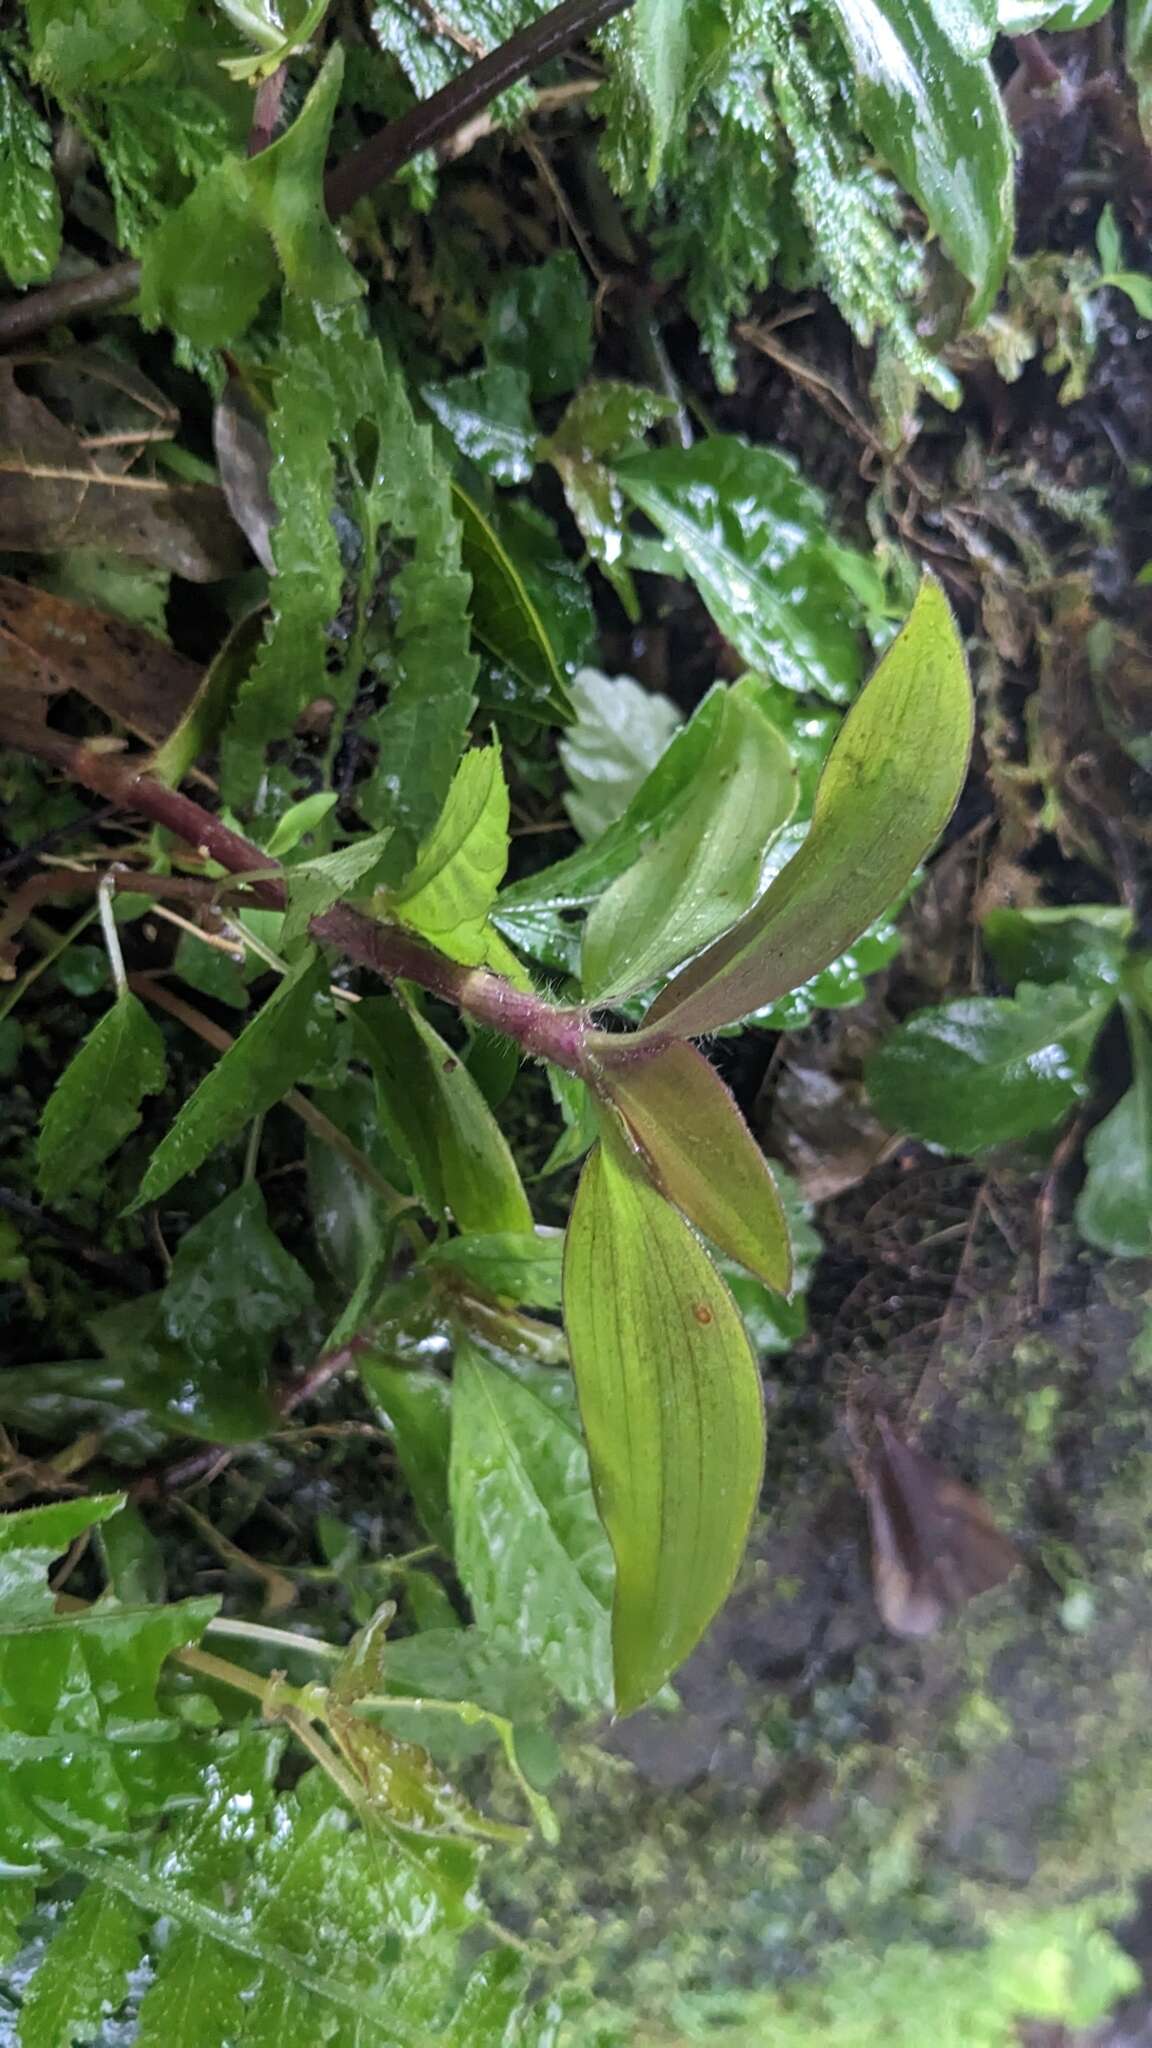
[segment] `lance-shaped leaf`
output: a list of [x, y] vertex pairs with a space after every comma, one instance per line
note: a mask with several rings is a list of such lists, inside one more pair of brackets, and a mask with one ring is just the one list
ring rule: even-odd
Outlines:
[[693, 779], [686, 803], [667, 826], [651, 835], [636, 861], [606, 890], [589, 917], [584, 936], [582, 966], [585, 988], [596, 1001], [607, 1002], [645, 988], [730, 926], [757, 895], [766, 846], [790, 816], [796, 796], [791, 758], [785, 742], [747, 694], [725, 692], [712, 742]]
[[166, 1064], [163, 1037], [139, 999], [125, 989], [86, 1039], [58, 1081], [45, 1107], [38, 1145], [38, 1174], [41, 1191], [48, 1200], [58, 1200], [108, 1157], [138, 1124], [141, 1099], [165, 1086]]
[[415, 1010], [408, 1011], [389, 999], [370, 999], [358, 1005], [353, 1022], [377, 1081], [380, 1110], [390, 1137], [432, 1214], [449, 1209], [464, 1232], [532, 1232], [532, 1216], [516, 1165], [504, 1137], [476, 1083], [462, 1059]]
[[695, 1646], [730, 1591], [759, 1491], [763, 1451], [761, 1386], [746, 1334], [730, 1294], [692, 1229], [653, 1186], [617, 1135], [608, 1129], [584, 1169], [567, 1233], [564, 1278], [565, 1318], [597, 1502], [616, 1559], [616, 1588], [613, 1612], [613, 1659], [617, 1711], [629, 1714], [650, 1698]]
[[507, 864], [509, 804], [499, 751], [494, 745], [467, 752], [458, 767], [440, 818], [422, 847], [414, 869], [400, 889], [389, 893], [386, 914], [393, 912], [452, 958], [475, 965], [487, 956], [487, 916]]
[[847, 716], [827, 762], [816, 796], [810, 831], [801, 848], [747, 915], [672, 981], [653, 1006], [648, 1021], [680, 1036], [694, 1036], [735, 1022], [809, 979], [836, 958], [896, 898], [948, 820], [963, 782], [971, 740], [973, 705], [962, 648], [945, 596], [936, 582], [925, 578], [907, 622]]
[[1084, 1145], [1088, 1171], [1076, 1208], [1076, 1221], [1086, 1240], [1118, 1257], [1148, 1257], [1152, 1252], [1152, 1030], [1132, 1004], [1126, 1008], [1134, 1077], [1132, 1085], [1110, 1113], [1096, 1126]]
[[695, 1047], [674, 1041], [649, 1060], [611, 1070], [604, 1087], [621, 1114], [661, 1191], [720, 1249], [781, 1294], [788, 1291], [791, 1281], [791, 1252], [787, 1219], [770, 1169], [719, 1074]]
[[178, 1180], [197, 1169], [214, 1149], [234, 1139], [252, 1119], [270, 1109], [314, 1063], [316, 1052], [313, 1005], [328, 983], [322, 961], [310, 952], [292, 969], [259, 1012], [196, 1089], [153, 1155], [132, 1209], [161, 1196]]

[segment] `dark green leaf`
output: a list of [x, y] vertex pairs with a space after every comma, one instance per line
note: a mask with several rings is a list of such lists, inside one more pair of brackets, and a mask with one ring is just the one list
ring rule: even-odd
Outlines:
[[230, 1390], [242, 1401], [252, 1389], [261, 1390], [277, 1334], [306, 1314], [314, 1299], [310, 1277], [280, 1243], [269, 1226], [263, 1195], [257, 1185], [247, 1182], [188, 1230], [177, 1249], [163, 1295], [163, 1325], [169, 1337], [183, 1348], [201, 1371], [200, 1397], [219, 1403]]
[[988, 63], [956, 51], [955, 10], [944, 0], [886, 0], [878, 7], [866, 0], [832, 0], [856, 68], [861, 120], [873, 144], [919, 203], [955, 265], [975, 288], [970, 318], [977, 324], [984, 318], [1001, 283], [1013, 234], [1013, 147], [999, 87]]
[[760, 1361], [788, 1353], [808, 1331], [807, 1291], [816, 1261], [822, 1250], [822, 1239], [811, 1221], [812, 1209], [788, 1171], [773, 1161], [772, 1171], [787, 1223], [793, 1262], [791, 1292], [786, 1300], [728, 1258], [718, 1261], [742, 1318], [754, 1352]]
[[1014, 999], [969, 998], [919, 1012], [884, 1041], [867, 1065], [866, 1079], [873, 1106], [888, 1125], [964, 1154], [1052, 1127], [1084, 1092], [1084, 1068], [1110, 999], [1059, 983], [1046, 988], [1023, 982]]
[[770, 1168], [719, 1075], [695, 1047], [673, 1042], [649, 1059], [613, 1068], [604, 1079], [604, 1091], [618, 1108], [658, 1187], [720, 1250], [741, 1263], [779, 1293], [788, 1293], [792, 1282], [788, 1226]]
[[532, 1218], [516, 1166], [501, 1131], [463, 1061], [416, 1011], [408, 1011], [388, 999], [370, 999], [357, 1005], [353, 1023], [378, 1082], [381, 1116], [431, 1214], [450, 1209], [462, 1231], [531, 1231]]
[[655, 524], [675, 550], [720, 629], [745, 660], [796, 690], [813, 690], [841, 703], [851, 695], [862, 673], [857, 604], [827, 543], [827, 511], [820, 493], [802, 479], [792, 459], [772, 448], [752, 447], [732, 437], [715, 436], [689, 450], [666, 448], [621, 459], [616, 472], [622, 490]]
[[[392, 1219], [389, 1207], [343, 1155], [309, 1129], [306, 1136], [309, 1206], [318, 1245], [328, 1269], [350, 1296], [389, 1245]], [[373, 1085], [365, 1075], [354, 1074], [334, 1091], [319, 1091], [313, 1096], [317, 1107], [348, 1136], [360, 1152], [386, 1181], [396, 1186], [404, 1180], [403, 1169], [380, 1125]]]
[[19, 89], [10, 71], [0, 62], [0, 221], [4, 222], [0, 261], [12, 284], [21, 287], [46, 280], [52, 275], [59, 257], [61, 237], [61, 208], [51, 160], [51, 131]]
[[[170, 1435], [199, 1437], [210, 1441], [243, 1443], [257, 1440], [274, 1429], [279, 1415], [259, 1373], [248, 1376], [230, 1371], [227, 1356], [213, 1358], [207, 1346], [199, 1356], [171, 1336], [165, 1324], [165, 1295], [153, 1292], [91, 1317], [89, 1327], [118, 1377], [110, 1379], [98, 1369], [86, 1388], [82, 1371], [74, 1368], [77, 1396], [105, 1394], [117, 1400], [120, 1412], [109, 1417], [115, 1434], [138, 1413]], [[100, 1402], [95, 1401], [90, 1420], [101, 1421]], [[58, 1367], [59, 1382], [69, 1368]]]
[[504, 485], [528, 482], [535, 465], [536, 428], [531, 414], [528, 372], [506, 364], [498, 363], [438, 386], [424, 386], [421, 396], [459, 449], [485, 475]]
[[608, 1549], [593, 1503], [585, 1449], [574, 1423], [469, 1344], [458, 1352], [453, 1387], [451, 1478], [456, 1564], [482, 1629], [518, 1656], [537, 1660], [560, 1695], [578, 1708], [595, 1711], [610, 1697], [608, 1605], [612, 1577]]
[[199, 1167], [212, 1151], [234, 1139], [253, 1118], [269, 1110], [311, 1066], [316, 1051], [313, 1033], [315, 1007], [328, 984], [322, 961], [310, 954], [301, 959], [189, 1098], [151, 1159], [133, 1209], [158, 1198], [179, 1180]]
[[745, 693], [725, 692], [711, 742], [677, 816], [649, 835], [635, 863], [604, 892], [588, 917], [581, 956], [582, 978], [589, 996], [600, 1004], [643, 990], [732, 925], [759, 893], [765, 850], [792, 813], [796, 788], [786, 743]]
[[513, 707], [538, 717], [567, 718], [571, 709], [562, 668], [541, 613], [519, 567], [501, 537], [490, 509], [487, 513], [458, 485], [453, 486], [453, 506], [462, 528], [462, 562], [472, 581], [472, 627], [476, 640], [524, 686], [528, 696], [517, 690]]
[[421, 1519], [431, 1539], [452, 1555], [452, 1531], [449, 1498], [449, 1451], [451, 1428], [451, 1393], [447, 1379], [427, 1368], [414, 1364], [395, 1364], [382, 1355], [362, 1354], [358, 1365], [364, 1385], [382, 1426], [391, 1433], [396, 1455]]
[[936, 583], [926, 578], [906, 624], [841, 728], [819, 784], [809, 836], [745, 919], [682, 972], [659, 997], [648, 1018], [681, 1036], [697, 1035], [739, 1019], [808, 980], [832, 961], [894, 901], [949, 818], [965, 774], [972, 731], [972, 701], [963, 652], [946, 600]]
[[1075, 1210], [1078, 1227], [1088, 1242], [1118, 1258], [1146, 1258], [1152, 1254], [1152, 1035], [1146, 1022], [1133, 1007], [1127, 1013], [1134, 1074], [1133, 1084], [1110, 1113], [1093, 1130], [1084, 1144], [1088, 1172]]
[[1011, 986], [1022, 980], [1045, 985], [1066, 981], [1097, 990], [1117, 989], [1132, 923], [1131, 912], [1118, 905], [1091, 905], [1052, 909], [994, 909], [985, 917], [982, 928], [985, 944], [1000, 975]]
[[691, 1651], [727, 1597], [741, 1557], [759, 1489], [763, 1458], [763, 1417], [759, 1376], [733, 1299], [696, 1236], [614, 1138], [594, 1150], [584, 1169], [568, 1228], [564, 1280], [565, 1320], [598, 1505], [612, 1544], [617, 1569], [612, 1634], [616, 1710], [628, 1714], [649, 1699]]
[[[574, 396], [554, 434], [540, 446], [540, 455], [552, 463], [561, 478], [568, 504], [591, 555], [613, 583], [631, 616], [638, 616], [627, 572], [623, 566], [627, 503], [608, 460], [636, 450], [651, 427], [675, 412], [674, 402], [651, 390], [617, 382], [601, 381], [588, 384]], [[667, 0], [646, 0], [647, 5], [664, 6]], [[632, 17], [639, 28], [639, 12]], [[682, 0], [672, 0], [678, 9]]]
[[445, 1269], [488, 1293], [521, 1304], [550, 1309], [560, 1308], [563, 1232], [511, 1232], [466, 1235], [445, 1240], [431, 1250], [426, 1262], [429, 1266]]
[[38, 1146], [38, 1175], [41, 1191], [50, 1202], [68, 1194], [111, 1154], [139, 1124], [142, 1098], [163, 1089], [166, 1075], [165, 1043], [157, 1026], [139, 999], [124, 989], [109, 1012], [97, 1024], [59, 1078], [44, 1110]]
[[37, 74], [65, 92], [74, 93], [110, 85], [144, 70], [156, 57], [158, 47], [179, 36], [188, 8], [188, 0], [126, 0], [112, 10], [92, 0], [30, 0], [26, 14]]
[[526, 372], [534, 399], [562, 397], [582, 382], [590, 366], [592, 350], [591, 304], [578, 257], [571, 251], [562, 251], [538, 266], [506, 274], [492, 299], [486, 333], [486, 350], [490, 363], [508, 365]]
[[98, 1884], [88, 1885], [62, 1922], [31, 1982], [21, 2007], [19, 2026], [20, 2048], [67, 2048], [74, 2040], [88, 2040], [98, 2035], [106, 2015], [116, 2011], [128, 1994], [132, 1973], [139, 1967], [141, 1948], [141, 1915], [127, 1900]]

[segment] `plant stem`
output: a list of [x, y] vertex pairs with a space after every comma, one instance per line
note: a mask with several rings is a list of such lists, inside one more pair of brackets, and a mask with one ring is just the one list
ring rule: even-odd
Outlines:
[[[563, 0], [563, 4], [522, 30], [426, 100], [420, 102], [340, 161], [325, 181], [325, 201], [331, 217], [337, 218], [415, 157], [434, 147], [478, 115], [496, 96], [595, 31], [633, 4], [633, 0]], [[141, 273], [140, 263], [128, 259], [78, 279], [62, 280], [0, 308], [0, 346], [22, 340], [56, 323], [118, 304], [137, 291]]]
[[341, 1648], [322, 1639], [312, 1638], [294, 1631], [286, 1630], [259, 1623], [242, 1621], [224, 1617], [215, 1617], [207, 1623], [205, 1633], [230, 1636], [239, 1639], [263, 1643], [283, 1652], [294, 1650], [319, 1657], [329, 1662], [339, 1662], [346, 1653]]

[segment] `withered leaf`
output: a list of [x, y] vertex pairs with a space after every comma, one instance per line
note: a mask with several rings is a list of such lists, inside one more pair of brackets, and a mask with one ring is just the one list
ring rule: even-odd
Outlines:
[[878, 1441], [859, 1479], [865, 1498], [871, 1535], [874, 1590], [877, 1606], [887, 1628], [896, 1635], [921, 1638], [936, 1633], [948, 1616], [968, 1600], [1001, 1584], [1021, 1561], [1017, 1548], [997, 1525], [981, 1497], [905, 1442], [884, 1417], [877, 1418]]
[[157, 564], [193, 582], [208, 582], [238, 571], [247, 559], [243, 538], [232, 522], [222, 490], [213, 485], [184, 483], [134, 470], [128, 473], [92, 449], [38, 397], [20, 388], [13, 361], [0, 361], [0, 549], [40, 553], [72, 548], [102, 548]]
[[79, 693], [114, 721], [153, 744], [163, 739], [178, 725], [200, 682], [200, 669], [152, 635], [125, 620], [0, 575], [0, 655], [3, 659], [5, 694], [19, 692], [19, 703], [31, 716], [35, 706], [70, 689]]

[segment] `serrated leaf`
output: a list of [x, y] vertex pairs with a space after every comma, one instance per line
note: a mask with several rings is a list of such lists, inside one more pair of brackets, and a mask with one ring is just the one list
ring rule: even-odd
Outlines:
[[140, 1103], [164, 1087], [167, 1072], [163, 1035], [141, 1001], [128, 990], [123, 990], [60, 1076], [44, 1108], [37, 1153], [39, 1187], [47, 1200], [58, 1201], [112, 1154], [140, 1122]]
[[567, 718], [572, 711], [558, 655], [539, 609], [522, 573], [489, 513], [457, 483], [452, 488], [454, 509], [462, 528], [462, 562], [472, 581], [472, 629], [478, 643], [526, 687], [527, 698], [518, 693], [513, 707], [538, 717]]
[[728, 1595], [741, 1558], [759, 1489], [763, 1460], [763, 1412], [759, 1377], [738, 1312], [724, 1283], [690, 1227], [652, 1186], [618, 1140], [609, 1136], [585, 1164], [568, 1228], [564, 1277], [565, 1321], [598, 1506], [617, 1562], [612, 1637], [616, 1711], [629, 1714], [651, 1697], [691, 1652]]
[[988, 64], [957, 52], [953, 27], [957, 12], [948, 0], [833, 0], [834, 11], [856, 68], [861, 122], [872, 143], [920, 205], [954, 263], [975, 288], [970, 318], [975, 325], [984, 319], [1000, 286], [1012, 241], [1014, 217], [1013, 146], [998, 84]]
[[749, 666], [763, 669], [778, 681], [843, 703], [854, 690], [862, 672], [856, 599], [840, 573], [836, 552], [827, 545], [827, 512], [821, 494], [803, 480], [793, 460], [776, 449], [752, 446], [732, 436], [714, 436], [689, 449], [662, 448], [623, 458], [615, 469], [622, 490], [655, 524], [675, 550], [720, 629]]
[[105, 2018], [116, 2011], [128, 1993], [130, 1979], [140, 1962], [142, 1928], [141, 1915], [128, 1901], [96, 1883], [87, 1887], [65, 1916], [29, 1986], [21, 2007], [18, 2036], [19, 2048], [69, 2048], [70, 2043], [95, 2036]]
[[649, 1011], [649, 1022], [681, 1036], [695, 1036], [735, 1021], [803, 983], [839, 956], [856, 936], [892, 904], [947, 821], [963, 782], [971, 739], [972, 701], [963, 652], [946, 599], [935, 581], [925, 579], [906, 624], [845, 719], [820, 780], [809, 833], [802, 846], [746, 917], [672, 981]]
[[487, 955], [487, 919], [507, 864], [509, 808], [507, 790], [498, 746], [491, 745], [466, 752], [457, 770], [443, 810], [402, 887], [387, 894], [386, 909], [451, 957], [467, 964], [479, 964]]
[[460, 451], [493, 481], [506, 485], [528, 482], [535, 466], [536, 430], [531, 411], [527, 371], [498, 363], [442, 384], [425, 386], [420, 395]]
[[440, 1544], [451, 1556], [452, 1530], [449, 1497], [449, 1453], [451, 1426], [451, 1392], [447, 1379], [429, 1369], [407, 1362], [394, 1364], [385, 1355], [368, 1352], [360, 1356], [359, 1368], [364, 1387], [383, 1427], [391, 1434], [396, 1455], [420, 1517], [433, 1542]]
[[759, 893], [763, 861], [768, 845], [789, 818], [795, 802], [795, 781], [787, 745], [750, 698], [731, 691], [724, 693], [710, 745], [699, 764], [686, 800], [674, 818], [649, 835], [635, 863], [607, 889], [591, 911], [585, 929], [581, 959], [582, 980], [590, 1000], [604, 1004], [643, 990], [730, 927]]
[[1126, 1010], [1134, 1074], [1132, 1086], [1087, 1138], [1084, 1150], [1088, 1172], [1076, 1206], [1076, 1221], [1082, 1235], [1091, 1244], [1120, 1258], [1145, 1258], [1152, 1254], [1152, 1038], [1147, 1023], [1131, 1006]]
[[22, 287], [49, 279], [60, 256], [62, 212], [51, 159], [51, 130], [19, 89], [10, 71], [0, 62], [0, 221], [4, 221], [0, 263], [13, 285]]
[[127, 0], [110, 10], [95, 0], [31, 0], [26, 12], [37, 74], [70, 95], [113, 84], [143, 70], [165, 44], [178, 37], [188, 9], [188, 0]]
[[673, 1042], [649, 1059], [614, 1068], [604, 1077], [604, 1092], [617, 1107], [658, 1188], [710, 1241], [781, 1294], [790, 1291], [791, 1259], [788, 1225], [770, 1168], [718, 1073], [694, 1046]]
[[270, 1230], [264, 1196], [256, 1183], [246, 1183], [218, 1204], [188, 1230], [176, 1250], [163, 1294], [162, 1321], [168, 1336], [181, 1346], [199, 1369], [199, 1399], [246, 1401], [253, 1392], [261, 1393], [277, 1334], [306, 1314], [315, 1295], [310, 1277]]
[[118, 1514], [124, 1505], [124, 1495], [106, 1495], [66, 1501], [6, 1513], [0, 1516], [0, 1616], [5, 1627], [14, 1628], [25, 1622], [53, 1614], [55, 1600], [45, 1580], [50, 1567], [82, 1533]]
[[1061, 984], [1044, 987], [1022, 982], [1014, 998], [965, 998], [939, 1008], [921, 1010], [882, 1042], [865, 1067], [869, 1097], [884, 1123], [966, 1155], [1053, 1126], [1084, 1092], [1084, 1069], [1098, 1030], [1111, 1005], [1110, 996]]
[[563, 1232], [556, 1231], [475, 1233], [448, 1239], [430, 1249], [425, 1262], [428, 1266], [449, 1271], [487, 1293], [525, 1305], [551, 1309], [560, 1308]]
[[459, 1349], [454, 1374], [450, 1479], [457, 1568], [480, 1625], [491, 1638], [521, 1656], [537, 1660], [560, 1695], [577, 1708], [596, 1711], [610, 1695], [608, 1608], [611, 1571], [607, 1545], [593, 1504], [584, 1445], [574, 1425], [472, 1345]]
[[281, 138], [251, 158], [228, 157], [207, 174], [187, 200], [167, 216], [143, 247], [140, 293], [142, 317], [148, 325], [168, 324], [199, 348], [229, 347], [243, 336], [280, 269], [291, 291], [328, 309], [346, 305], [361, 295], [363, 284], [345, 257], [322, 202], [322, 181], [329, 132], [343, 77], [343, 47], [334, 43], [299, 115]]
[[309, 1070], [316, 1053], [311, 1027], [314, 1005], [328, 984], [322, 961], [309, 953], [292, 968], [262, 1008], [194, 1091], [151, 1159], [132, 1209], [157, 1199], [178, 1181], [199, 1167], [212, 1151], [236, 1138], [253, 1118], [266, 1112]]
[[647, 99], [650, 129], [647, 170], [649, 186], [657, 185], [665, 155], [682, 102], [691, 55], [691, 45], [687, 26], [688, 0], [638, 0], [631, 17], [634, 64]]
[[285, 950], [306, 933], [312, 921], [345, 897], [368, 893], [389, 847], [392, 832], [386, 829], [376, 833], [361, 835], [330, 854], [299, 862], [285, 874], [287, 905], [280, 936], [280, 945]]
[[448, 1208], [463, 1231], [532, 1230], [531, 1212], [508, 1144], [464, 1062], [419, 1014], [387, 999], [370, 999], [357, 1005], [353, 1024], [377, 1080], [382, 1118], [431, 1214], [438, 1215]]

